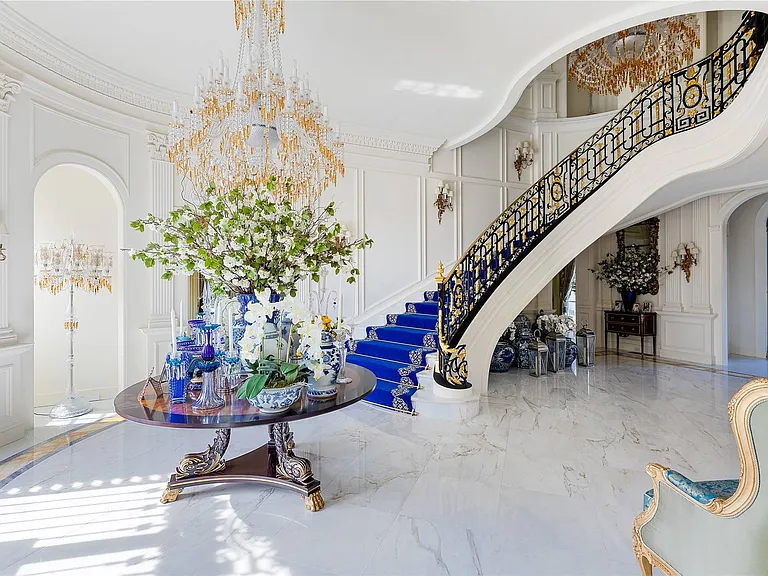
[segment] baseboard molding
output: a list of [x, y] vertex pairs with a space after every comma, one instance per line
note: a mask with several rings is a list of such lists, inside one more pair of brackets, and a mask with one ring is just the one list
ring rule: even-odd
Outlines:
[[25, 431], [25, 427], [23, 422], [15, 418], [10, 418], [1, 424], [0, 425], [0, 446], [12, 443], [24, 437]]
[[753, 358], [759, 358], [764, 359], [766, 355], [759, 355], [754, 347], [750, 348], [746, 348], [741, 346], [730, 344], [729, 347], [729, 354], [731, 354]]
[[[76, 389], [77, 394], [89, 401], [101, 400], [114, 398], [118, 391], [116, 386], [110, 387], [83, 389]], [[61, 401], [64, 397], [64, 388], [59, 393], [51, 393], [35, 394], [34, 401], [35, 407], [48, 406], [52, 406]]]
[[706, 365], [714, 365], [716, 364], [714, 356], [703, 353], [696, 353], [692, 351], [687, 351], [664, 348], [659, 348], [658, 353], [660, 358], [675, 360]]

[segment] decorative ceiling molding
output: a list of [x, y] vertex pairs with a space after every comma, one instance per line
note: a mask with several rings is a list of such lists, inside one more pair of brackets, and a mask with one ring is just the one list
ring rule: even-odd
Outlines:
[[0, 112], [9, 113], [10, 105], [15, 99], [15, 95], [20, 93], [21, 89], [21, 83], [3, 73], [0, 73]]
[[101, 64], [66, 45], [22, 17], [7, 5], [0, 3], [0, 43], [32, 62], [80, 86], [120, 102], [146, 110], [163, 114], [170, 114], [171, 92], [141, 81]]
[[151, 157], [153, 160], [169, 162], [167, 139], [167, 135], [150, 131], [147, 131], [147, 147]]
[[[72, 83], [102, 96], [142, 110], [170, 116], [171, 104], [175, 96], [172, 92], [137, 79], [105, 65], [71, 48], [20, 15], [7, 5], [0, 2], [0, 47], [4, 46], [27, 60]], [[343, 135], [344, 144], [364, 148], [427, 157], [431, 157], [441, 144], [425, 143], [424, 138], [386, 134], [360, 127]], [[167, 153], [149, 150], [153, 156]], [[24, 70], [34, 76], [34, 70]]]
[[440, 146], [436, 145], [423, 144], [391, 139], [382, 137], [353, 133], [342, 133], [342, 138], [345, 145], [355, 146], [422, 156], [431, 157]]

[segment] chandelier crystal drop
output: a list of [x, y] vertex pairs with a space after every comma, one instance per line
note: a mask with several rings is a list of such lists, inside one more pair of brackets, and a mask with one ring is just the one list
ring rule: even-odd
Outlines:
[[300, 80], [295, 61], [292, 76], [286, 80], [283, 75], [279, 36], [284, 30], [284, 0], [235, 0], [235, 24], [241, 35], [238, 62], [233, 76], [226, 60], [220, 54], [217, 71], [209, 67], [206, 78], [202, 73], [195, 88], [192, 109], [182, 112], [174, 101], [168, 137], [169, 156], [179, 173], [188, 177], [199, 192], [210, 191], [213, 184], [217, 191], [265, 187], [271, 179], [275, 180], [275, 194], [298, 205], [311, 204], [330, 184], [335, 184], [339, 175], [344, 176], [343, 145], [339, 130], [331, 127], [326, 108], [320, 104], [318, 95], [311, 94], [308, 76]]
[[649, 85], [692, 61], [694, 49], [700, 46], [699, 24], [695, 13], [653, 21], [612, 34], [572, 52], [569, 56], [568, 79], [575, 81], [580, 88], [595, 94], [618, 95], [626, 86], [632, 91]]
[[47, 291], [55, 295], [63, 290], [71, 287], [93, 293], [97, 293], [103, 289], [112, 290], [111, 279], [112, 275], [113, 257], [111, 253], [105, 252], [103, 246], [92, 246], [76, 243], [71, 239], [56, 243], [44, 243], [39, 245], [36, 250], [35, 257], [36, 275], [35, 279], [39, 289]]

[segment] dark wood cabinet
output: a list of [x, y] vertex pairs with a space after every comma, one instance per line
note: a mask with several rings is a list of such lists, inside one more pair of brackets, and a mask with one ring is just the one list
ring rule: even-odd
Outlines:
[[604, 313], [604, 337], [606, 351], [608, 348], [608, 334], [616, 334], [616, 349], [618, 355], [619, 349], [620, 337], [625, 336], [639, 336], [641, 341], [641, 355], [644, 355], [644, 345], [646, 337], [653, 337], [653, 355], [656, 356], [656, 341], [657, 325], [655, 312], [619, 312], [606, 310]]

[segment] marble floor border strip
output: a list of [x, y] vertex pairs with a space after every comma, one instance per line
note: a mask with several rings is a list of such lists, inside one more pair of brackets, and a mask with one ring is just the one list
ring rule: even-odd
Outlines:
[[8, 457], [0, 462], [0, 489], [26, 471], [60, 451], [124, 421], [122, 417], [115, 415], [111, 415], [94, 422], [85, 424], [38, 443], [22, 451]]
[[[706, 372], [716, 374], [746, 379], [765, 378], [765, 376], [738, 372], [712, 366], [685, 362], [671, 359], [661, 358], [657, 356], [642, 355], [636, 352], [621, 351], [618, 356], [668, 365]], [[600, 356], [604, 357], [618, 355], [613, 351], [601, 350], [596, 352], [596, 356]]]

